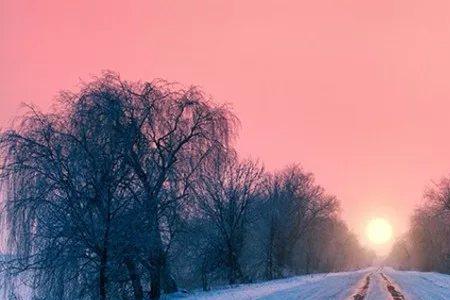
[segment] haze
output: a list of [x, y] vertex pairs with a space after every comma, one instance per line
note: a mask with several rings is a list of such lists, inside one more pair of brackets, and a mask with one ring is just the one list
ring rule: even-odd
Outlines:
[[128, 80], [148, 80], [159, 77], [189, 85], [199, 85], [217, 100], [231, 103], [241, 122], [240, 136], [237, 142], [240, 154], [261, 159], [269, 169], [276, 169], [294, 161], [316, 174], [317, 181], [341, 199], [344, 219], [363, 239], [366, 222], [373, 217], [381, 217], [392, 223], [395, 236], [407, 229], [409, 216], [420, 201], [425, 186], [445, 175], [450, 163], [450, 142], [447, 136], [450, 89], [448, 82], [450, 66], [450, 25], [448, 1], [322, 1], [135, 1], [115, 3], [108, 1], [17, 1], [0, 0], [0, 126], [5, 128], [20, 111], [20, 102], [32, 102], [46, 110], [59, 90], [76, 88], [80, 78], [86, 80], [106, 69], [117, 71]]

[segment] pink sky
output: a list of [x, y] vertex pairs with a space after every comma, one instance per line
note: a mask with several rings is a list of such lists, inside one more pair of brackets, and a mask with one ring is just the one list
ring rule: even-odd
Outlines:
[[80, 78], [85, 80], [105, 69], [115, 70], [128, 80], [150, 80], [156, 77], [201, 86], [218, 100], [231, 103], [242, 124], [238, 145], [241, 155], [259, 158], [271, 170], [297, 161], [316, 174], [317, 180], [342, 201], [343, 216], [353, 230], [361, 234], [369, 217], [383, 216], [393, 223], [396, 234], [407, 229], [409, 215], [420, 201], [424, 186], [448, 173], [450, 164], [450, 83], [450, 2], [446, 0], [395, 0], [363, 1], [359, 0], [271, 1], [163, 1], [96, 1], [88, 0], [66, 1], [42, 1], [0, 0], [0, 126], [4, 128], [19, 111], [20, 102], [33, 102], [46, 110], [58, 90], [75, 88]]

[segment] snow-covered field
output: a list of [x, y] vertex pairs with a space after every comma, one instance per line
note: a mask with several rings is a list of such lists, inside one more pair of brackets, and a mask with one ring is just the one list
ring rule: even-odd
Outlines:
[[280, 280], [276, 280], [262, 283], [243, 285], [233, 288], [216, 290], [208, 292], [199, 292], [186, 295], [181, 294], [166, 296], [166, 299], [187, 299], [214, 300], [231, 299], [236, 300], [259, 299], [269, 300], [280, 299], [284, 300], [297, 299], [362, 299], [375, 300], [382, 299], [435, 300], [450, 300], [450, 276], [436, 273], [411, 272], [399, 271], [389, 268], [371, 268], [352, 272], [347, 272], [309, 275]]

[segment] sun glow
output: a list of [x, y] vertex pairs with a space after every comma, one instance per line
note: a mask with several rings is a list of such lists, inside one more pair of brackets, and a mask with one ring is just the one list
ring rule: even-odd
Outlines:
[[376, 218], [371, 220], [370, 220], [366, 228], [366, 233], [368, 240], [374, 244], [375, 244], [379, 245], [384, 244], [390, 241], [392, 237], [392, 227], [389, 222], [382, 218]]

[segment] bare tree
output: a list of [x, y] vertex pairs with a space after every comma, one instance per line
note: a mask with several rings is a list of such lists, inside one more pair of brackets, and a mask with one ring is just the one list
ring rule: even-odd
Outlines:
[[296, 246], [310, 229], [322, 219], [336, 212], [337, 206], [337, 202], [335, 198], [326, 194], [322, 187], [314, 184], [312, 174], [305, 173], [297, 166], [293, 166], [276, 175], [272, 179], [271, 184], [266, 202], [263, 218], [266, 222], [267, 233], [265, 246], [267, 247], [266, 256], [266, 277], [270, 278], [282, 276], [291, 268], [292, 264], [293, 252]]
[[200, 183], [195, 190], [195, 195], [197, 199], [200, 212], [209, 220], [213, 223], [220, 239], [220, 246], [224, 251], [224, 260], [228, 269], [228, 280], [231, 285], [244, 278], [240, 264], [239, 258], [243, 245], [244, 234], [249, 220], [248, 215], [252, 201], [256, 200], [261, 191], [263, 180], [263, 168], [253, 161], [239, 161], [233, 153], [218, 152], [209, 162], [206, 168], [202, 169], [200, 177]]
[[[191, 178], [213, 147], [227, 147], [228, 140], [231, 136], [234, 118], [227, 108], [211, 104], [200, 91], [194, 88], [183, 90], [161, 81], [151, 84], [129, 83], [122, 81], [116, 74], [106, 73], [102, 78], [85, 85], [80, 93], [62, 93], [61, 98], [62, 110], [52, 114], [43, 114], [34, 110], [30, 116], [26, 117], [18, 130], [9, 131], [2, 136], [1, 144], [5, 160], [2, 169], [2, 176], [7, 192], [7, 216], [11, 232], [11, 243], [27, 260], [27, 267], [30, 268], [39, 262], [39, 270], [60, 267], [56, 262], [56, 257], [63, 257], [61, 253], [75, 254], [73, 247], [81, 252], [77, 254], [98, 266], [98, 290], [100, 299], [106, 299], [109, 281], [108, 274], [114, 270], [108, 270], [109, 261], [115, 258], [109, 250], [126, 248], [134, 257], [121, 258], [129, 272], [137, 300], [143, 296], [136, 270], [137, 261], [150, 271], [152, 299], [160, 296], [160, 277], [162, 273], [167, 292], [175, 290], [176, 286], [170, 275], [164, 249], [170, 239], [172, 224], [176, 216], [176, 202], [183, 200], [188, 193]], [[147, 232], [120, 246], [113, 234], [123, 241], [126, 228], [114, 229], [115, 224], [126, 225], [125, 217], [139, 209], [140, 228], [135, 232]], [[74, 264], [86, 269], [85, 265], [75, 258]], [[52, 265], [44, 267], [44, 262]]]
[[450, 273], [450, 180], [447, 178], [443, 178], [436, 184], [427, 188], [424, 194], [425, 202], [423, 206], [416, 210], [411, 219], [410, 229], [400, 242], [395, 245], [389, 256], [389, 262], [404, 268], [410, 268], [426, 271], [437, 271], [445, 273]]
[[[358, 265], [364, 258], [355, 258], [355, 249], [360, 250], [359, 244], [337, 216], [337, 200], [314, 182], [313, 175], [295, 166], [270, 175], [256, 161], [240, 159], [230, 143], [235, 134], [237, 120], [227, 106], [215, 104], [196, 87], [185, 88], [159, 80], [145, 83], [124, 81], [115, 73], [108, 72], [89, 83], [83, 84], [79, 92], [62, 92], [57, 107], [50, 113], [43, 113], [32, 107], [21, 123], [0, 135], [0, 182], [4, 200], [2, 217], [8, 231], [10, 259], [0, 264], [0, 270], [25, 278], [32, 287], [36, 296], [45, 299], [126, 299], [143, 300], [148, 292], [150, 298], [158, 299], [162, 291], [169, 293], [178, 290], [177, 280], [207, 289], [212, 284], [227, 281], [231, 284], [265, 277], [270, 279], [294, 273], [348, 269], [352, 256]], [[446, 198], [440, 194], [429, 193], [445, 208]]]
[[86, 289], [76, 287], [84, 281], [86, 287], [92, 287], [92, 280], [97, 280], [97, 290], [99, 299], [107, 299], [109, 264], [114, 254], [110, 252], [111, 242], [114, 232], [121, 230], [115, 228], [116, 222], [127, 205], [128, 198], [123, 196], [121, 185], [130, 174], [123, 158], [123, 137], [114, 130], [119, 119], [123, 117], [120, 102], [115, 99], [115, 95], [106, 93], [100, 95], [84, 90], [79, 94], [62, 93], [61, 98], [62, 111], [54, 114], [43, 114], [33, 109], [18, 128], [5, 133], [2, 137], [1, 144], [4, 160], [2, 167], [3, 186], [6, 190], [6, 219], [9, 226], [10, 239], [9, 244], [18, 257], [14, 263], [18, 271], [27, 269], [34, 271], [36, 285], [47, 290], [54, 290], [54, 297], [60, 299], [75, 297], [75, 291], [79, 292], [78, 297], [91, 293]]
[[151, 276], [151, 298], [160, 298], [161, 275], [167, 292], [171, 292], [177, 289], [175, 282], [171, 276], [164, 249], [165, 243], [162, 230], [167, 220], [167, 210], [173, 203], [185, 199], [190, 189], [191, 178], [209, 154], [211, 149], [217, 147], [226, 147], [233, 133], [233, 127], [234, 117], [226, 107], [214, 105], [197, 88], [181, 89], [162, 81], [143, 84], [132, 84], [120, 81], [118, 77], [113, 77], [107, 82], [108, 86], [113, 86], [127, 95], [127, 119], [125, 125], [129, 134], [126, 159], [128, 164], [133, 170], [142, 193], [142, 210], [145, 216], [148, 235], [147, 254], [144, 265], [148, 266]]
[[435, 183], [433, 187], [429, 187], [425, 192], [425, 199], [428, 205], [435, 206], [436, 211], [440, 211], [443, 213], [450, 212], [450, 178], [443, 177], [438, 183]]

